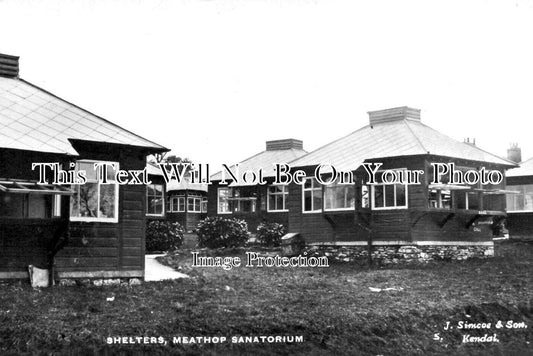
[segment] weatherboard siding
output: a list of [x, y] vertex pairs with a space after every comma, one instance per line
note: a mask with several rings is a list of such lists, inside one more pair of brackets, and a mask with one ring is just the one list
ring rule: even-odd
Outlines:
[[[224, 188], [228, 185], [220, 185], [218, 181], [215, 181], [209, 186], [207, 194], [208, 203], [207, 216], [211, 217], [215, 216], [223, 218], [235, 218], [245, 220], [251, 233], [255, 233], [259, 224], [264, 222], [278, 223], [288, 227], [289, 221], [289, 211], [268, 212], [267, 207], [267, 189], [272, 180], [271, 178], [267, 179], [268, 184], [264, 185], [249, 186], [247, 189], [253, 190], [257, 197], [256, 204], [256, 211], [243, 213], [244, 212], [218, 213], [218, 188]], [[289, 191], [289, 201], [291, 198], [291, 194]]]
[[[56, 271], [61, 274], [86, 271], [91, 272], [86, 275], [90, 276], [96, 271], [114, 271], [114, 277], [127, 277], [131, 271], [144, 270], [145, 236], [146, 189], [145, 185], [136, 185], [129, 184], [119, 186], [119, 198], [118, 202], [119, 218], [117, 223], [103, 222], [84, 222], [70, 221], [70, 237], [68, 245], [63, 248], [56, 257], [55, 262]], [[90, 155], [87, 159], [118, 161], [122, 170], [141, 170], [145, 168], [144, 157], [137, 152], [128, 149], [97, 155]]]
[[[511, 238], [518, 238], [525, 237], [529, 238], [533, 237], [533, 212], [510, 212], [507, 216], [507, 227]], [[507, 181], [508, 189], [513, 190], [512, 185], [522, 185], [533, 184], [533, 178], [532, 174], [527, 176], [517, 176], [507, 177]]]

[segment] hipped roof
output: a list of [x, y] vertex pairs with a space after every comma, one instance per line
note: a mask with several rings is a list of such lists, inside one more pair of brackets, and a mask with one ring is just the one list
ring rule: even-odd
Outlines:
[[455, 140], [429, 127], [417, 120], [407, 118], [366, 126], [322, 147], [317, 149], [302, 157], [290, 162], [291, 167], [313, 166], [319, 164], [332, 164], [337, 170], [350, 171], [357, 169], [365, 160], [403, 156], [422, 155], [433, 155], [498, 164], [514, 168], [515, 163], [487, 152], [473, 145]]
[[[173, 179], [168, 182], [166, 186], [166, 191], [187, 190], [191, 190], [202, 191], [207, 192], [207, 184], [201, 183], [191, 183], [190, 178], [187, 173], [178, 184], [177, 180]], [[152, 163], [148, 162], [146, 168], [147, 166], [147, 173], [150, 175], [163, 177], [163, 173], [161, 172], [160, 168]]]
[[520, 163], [519, 162], [520, 167], [515, 169], [510, 170], [507, 174], [506, 173], [507, 177], [528, 176], [533, 176], [533, 157], [529, 159]]
[[[274, 150], [265, 150], [239, 163], [239, 170], [241, 175], [248, 170], [257, 171], [259, 168], [263, 168], [263, 177], [273, 177], [275, 173], [274, 164], [279, 163], [281, 164], [288, 163], [299, 157], [306, 155], [307, 151], [300, 149], [290, 148], [292, 149]], [[214, 181], [221, 180], [222, 178], [222, 170], [212, 175], [210, 179]], [[236, 168], [235, 165], [228, 167], [234, 172]], [[232, 178], [226, 173], [225, 178], [227, 179]]]
[[2, 128], [0, 132], [0, 147], [6, 148], [55, 153], [73, 155], [78, 154], [69, 140], [91, 141], [134, 146], [147, 148], [152, 152], [158, 152], [169, 151], [165, 147], [148, 140], [56, 96], [18, 77], [0, 77], [0, 124]]

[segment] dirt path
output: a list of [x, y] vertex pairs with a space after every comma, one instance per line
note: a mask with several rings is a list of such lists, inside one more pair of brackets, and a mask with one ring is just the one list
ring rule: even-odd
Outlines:
[[158, 254], [160, 255], [145, 255], [145, 281], [158, 281], [162, 280], [184, 278], [188, 278], [187, 275], [176, 271], [168, 266], [165, 266], [158, 262], [155, 258], [164, 255]]

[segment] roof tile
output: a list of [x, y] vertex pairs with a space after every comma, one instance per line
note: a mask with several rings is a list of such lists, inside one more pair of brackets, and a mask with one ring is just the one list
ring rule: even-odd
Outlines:
[[71, 145], [69, 139], [78, 139], [111, 143], [147, 147], [159, 150], [166, 150], [164, 147], [145, 139], [114, 124], [57, 97], [21, 79], [0, 77], [0, 124], [2, 128], [1, 147], [59, 153], [78, 154]]
[[477, 161], [488, 162], [511, 166], [513, 163], [468, 144], [457, 141], [417, 121], [411, 120], [397, 120], [364, 127], [289, 163], [294, 167], [303, 166], [311, 166], [323, 163], [333, 164], [337, 169], [346, 171], [357, 169], [365, 160], [369, 159], [393, 157], [411, 155], [429, 154]]

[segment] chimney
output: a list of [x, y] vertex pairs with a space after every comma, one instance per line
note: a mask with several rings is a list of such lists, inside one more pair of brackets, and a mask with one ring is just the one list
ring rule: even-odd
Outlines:
[[400, 107], [382, 110], [376, 111], [369, 111], [369, 122], [371, 126], [382, 123], [390, 122], [394, 121], [407, 120], [421, 121], [420, 112], [422, 110], [418, 109], [405, 106]]
[[464, 139], [464, 143], [466, 143], [473, 146], [476, 146], [475, 138], [470, 139], [469, 137], [468, 137]]
[[290, 138], [292, 139], [284, 139], [278, 140], [266, 141], [266, 151], [283, 150], [294, 149], [303, 150], [303, 141]]
[[17, 77], [19, 72], [19, 57], [0, 53], [0, 76], [7, 77]]
[[518, 145], [518, 143], [512, 143], [510, 148], [507, 151], [507, 156], [508, 160], [512, 161], [516, 163], [520, 163], [522, 160], [521, 152], [521, 148]]

